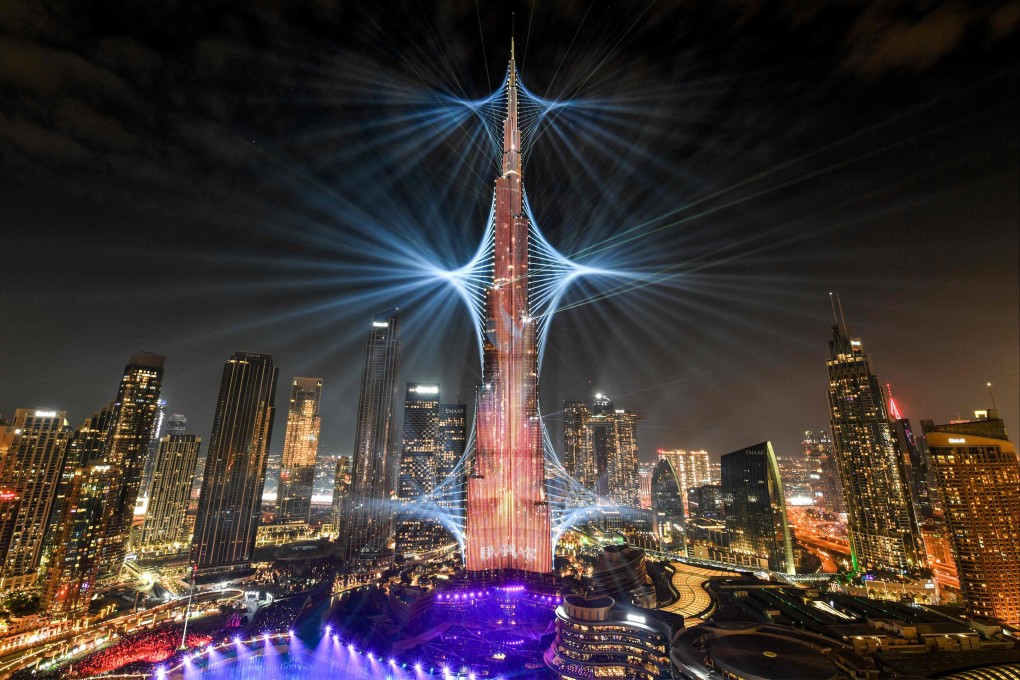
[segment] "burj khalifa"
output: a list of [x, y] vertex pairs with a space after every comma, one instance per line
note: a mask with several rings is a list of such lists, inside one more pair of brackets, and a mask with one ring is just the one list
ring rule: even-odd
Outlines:
[[509, 570], [539, 573], [552, 572], [552, 555], [550, 509], [546, 499], [542, 423], [538, 408], [538, 361], [535, 320], [530, 317], [529, 294], [529, 220], [523, 209], [521, 135], [518, 125], [518, 92], [515, 60], [511, 49], [507, 95], [507, 115], [503, 127], [502, 173], [495, 181], [495, 205], [493, 282], [486, 292], [482, 380], [477, 397], [476, 445], [473, 471], [468, 480], [465, 556], [468, 571]]

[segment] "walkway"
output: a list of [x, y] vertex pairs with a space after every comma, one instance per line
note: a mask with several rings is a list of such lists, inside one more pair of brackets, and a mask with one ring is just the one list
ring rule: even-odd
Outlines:
[[717, 577], [738, 576], [737, 572], [706, 568], [678, 562], [671, 564], [676, 570], [672, 578], [672, 585], [679, 594], [678, 598], [673, 604], [662, 607], [662, 610], [683, 615], [685, 620], [685, 627], [691, 627], [701, 624], [714, 609], [714, 604], [710, 595], [704, 585], [710, 578]]

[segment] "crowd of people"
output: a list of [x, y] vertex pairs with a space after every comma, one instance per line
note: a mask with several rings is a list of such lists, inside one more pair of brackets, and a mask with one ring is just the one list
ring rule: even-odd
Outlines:
[[[89, 677], [121, 668], [139, 662], [150, 663], [161, 663], [173, 656], [178, 650], [181, 644], [183, 630], [181, 626], [176, 625], [156, 630], [142, 632], [126, 636], [114, 644], [92, 654], [73, 666], [73, 675], [80, 677]], [[212, 641], [212, 637], [206, 634], [188, 633], [185, 644], [189, 649], [206, 645]]]

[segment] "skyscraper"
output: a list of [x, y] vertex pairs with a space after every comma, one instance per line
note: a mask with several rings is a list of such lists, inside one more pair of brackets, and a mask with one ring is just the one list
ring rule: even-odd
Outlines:
[[[643, 418], [632, 412], [616, 408], [608, 396], [596, 394], [591, 405], [578, 401], [564, 401], [564, 467], [577, 482], [594, 491], [599, 503], [640, 507], [640, 481], [638, 466], [637, 422]], [[590, 502], [578, 498], [579, 503]]]
[[727, 503], [726, 518], [731, 552], [767, 558], [770, 570], [794, 574], [795, 567], [782, 483], [777, 460], [771, 444], [767, 441], [722, 456], [722, 490]]
[[483, 377], [477, 395], [475, 469], [467, 484], [466, 567], [470, 571], [506, 569], [545, 573], [552, 571], [552, 534], [550, 512], [546, 499], [542, 423], [538, 408], [538, 359], [536, 343], [536, 320], [531, 318], [529, 306], [529, 220], [523, 208], [522, 161], [517, 105], [517, 74], [511, 49], [507, 95], [508, 109], [503, 128], [502, 175], [495, 181], [493, 284], [486, 292], [483, 349]]
[[58, 504], [51, 514], [51, 527], [47, 535], [50, 549], [41, 607], [52, 616], [70, 619], [87, 611], [100, 567], [101, 550], [114, 509], [112, 497], [118, 486], [119, 469], [105, 463], [116, 413], [116, 404], [112, 402], [84, 421], [69, 439], [65, 464], [58, 492]]
[[151, 432], [151, 435], [146, 456], [142, 482], [140, 489], [140, 495], [146, 495], [149, 489], [160, 442], [164, 432], [166, 416], [166, 400], [160, 398], [157, 403], [157, 410]]
[[689, 501], [689, 489], [694, 487], [712, 483], [709, 456], [707, 451], [690, 451], [682, 449], [668, 450], [659, 449], [658, 458], [669, 460], [677, 477], [683, 496], [685, 514], [690, 514]]
[[466, 466], [458, 467], [465, 453], [467, 442], [467, 404], [448, 403], [439, 405], [439, 418], [437, 438], [437, 453], [436, 480], [438, 485], [446, 485], [449, 489], [444, 489], [438, 499], [438, 504], [443, 507], [463, 513], [465, 499], [463, 489], [467, 479]]
[[10, 427], [14, 436], [8, 437], [8, 450], [0, 452], [4, 460], [0, 465], [5, 474], [0, 486], [7, 494], [11, 504], [4, 518], [6, 526], [0, 526], [0, 535], [6, 548], [0, 559], [0, 593], [23, 589], [34, 585], [37, 578], [44, 540], [65, 459], [68, 435], [66, 412], [40, 409], [17, 409]]
[[902, 416], [892, 396], [891, 386], [886, 384], [890, 421], [890, 427], [907, 491], [916, 535], [920, 535], [920, 525], [933, 514], [928, 482], [929, 471], [927, 462], [917, 443], [910, 420]]
[[206, 459], [206, 468], [201, 490], [191, 551], [191, 560], [201, 574], [239, 572], [248, 568], [254, 550], [273, 423], [275, 391], [278, 373], [270, 355], [236, 351], [225, 364]]
[[993, 410], [983, 417], [970, 422], [933, 426], [925, 434], [944, 505], [945, 519], [949, 527], [961, 589], [970, 615], [992, 618], [1013, 626], [1020, 625], [1020, 487], [1020, 466], [1014, 446], [1007, 440], [1003, 422]]
[[619, 460], [619, 445], [615, 409], [612, 401], [603, 394], [596, 394], [591, 409], [591, 416], [589, 420], [589, 427], [591, 434], [592, 456], [595, 467], [595, 485], [594, 490], [600, 503], [620, 503], [618, 498], [622, 495], [616, 483], [620, 481], [622, 465]]
[[918, 568], [918, 538], [913, 531], [908, 492], [903, 481], [902, 470], [892, 438], [885, 398], [860, 340], [848, 336], [845, 329], [837, 325], [832, 328], [832, 339], [829, 343], [830, 355], [827, 364], [829, 383], [828, 397], [834, 449], [847, 513], [853, 564], [855, 569], [875, 569], [912, 570]]
[[187, 419], [183, 414], [173, 413], [165, 418], [162, 431], [163, 435], [183, 434], [187, 434]]
[[[409, 505], [434, 491], [437, 481], [440, 385], [409, 382], [406, 388], [402, 443], [398, 475], [397, 496], [402, 505]], [[435, 547], [438, 537], [438, 527], [434, 521], [415, 510], [403, 510], [397, 514], [396, 529], [396, 551], [405, 554], [427, 552]]]
[[584, 401], [563, 401], [564, 441], [564, 467], [568, 474], [584, 487], [594, 491], [596, 482], [595, 465], [589, 424], [591, 416], [591, 410]]
[[340, 528], [340, 539], [345, 547], [344, 552], [349, 558], [361, 551], [375, 552], [387, 549], [391, 533], [392, 517], [391, 496], [395, 486], [396, 469], [394, 423], [394, 405], [399, 344], [398, 337], [399, 321], [396, 309], [377, 316], [373, 320], [366, 349], [355, 436], [355, 446], [352, 462], [352, 481], [344, 517], [346, 526]]
[[805, 431], [803, 443], [805, 450], [805, 455], [813, 469], [811, 475], [815, 488], [817, 505], [832, 513], [842, 513], [844, 507], [838, 470], [830, 436], [823, 431], [816, 434], [811, 431]]
[[335, 531], [339, 532], [340, 528], [346, 525], [346, 512], [350, 509], [348, 505], [351, 484], [352, 460], [351, 456], [339, 455], [337, 459], [334, 471], [334, 478], [331, 519]]
[[684, 517], [683, 494], [671, 462], [665, 458], [661, 458], [654, 466], [651, 476], [651, 486], [650, 493], [653, 522], [653, 531], [664, 545], [673, 547], [682, 546]]
[[116, 401], [111, 437], [104, 464], [117, 469], [117, 484], [112, 497], [113, 508], [101, 554], [101, 571], [113, 575], [118, 572], [128, 550], [136, 500], [140, 494], [146, 459], [159, 408], [160, 393], [163, 375], [164, 356], [141, 352], [132, 355], [121, 380]]
[[277, 514], [279, 518], [309, 520], [321, 421], [319, 410], [322, 388], [322, 378], [295, 377], [292, 382], [277, 498]]
[[154, 465], [153, 476], [147, 510], [142, 527], [138, 548], [142, 551], [166, 551], [175, 550], [185, 542], [185, 519], [201, 441], [197, 436], [185, 434], [167, 434], [161, 440]]

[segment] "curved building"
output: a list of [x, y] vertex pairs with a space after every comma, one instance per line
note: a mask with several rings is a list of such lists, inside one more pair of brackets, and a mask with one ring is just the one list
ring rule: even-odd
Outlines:
[[653, 532], [663, 545], [674, 546], [683, 545], [684, 495], [672, 463], [668, 458], [661, 458], [652, 471], [650, 495], [653, 520]]
[[556, 636], [545, 656], [546, 665], [563, 680], [576, 680], [600, 677], [634, 678], [645, 680], [671, 677], [669, 655], [670, 643], [673, 633], [683, 629], [683, 618], [655, 611], [617, 605], [613, 598], [606, 596], [587, 598], [577, 595], [568, 595], [556, 610]]

